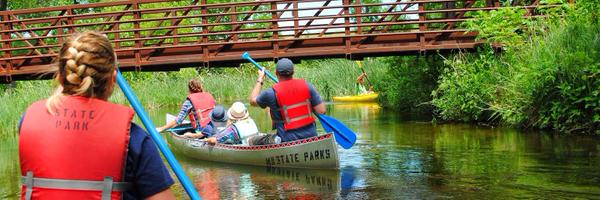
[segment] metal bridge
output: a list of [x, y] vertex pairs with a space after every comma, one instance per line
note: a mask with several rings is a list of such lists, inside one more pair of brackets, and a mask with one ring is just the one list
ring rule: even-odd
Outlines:
[[[476, 33], [465, 31], [464, 21], [472, 20], [474, 12], [494, 10], [501, 6], [499, 0], [393, 0], [362, 2], [358, 0], [263, 0], [229, 3], [210, 3], [205, 0], [172, 1], [156, 0], [134, 0], [9, 11], [0, 12], [1, 21], [0, 82], [42, 78], [48, 78], [49, 74], [39, 75], [50, 68], [65, 38], [79, 31], [94, 30], [104, 32], [112, 41], [117, 53], [122, 70], [162, 71], [178, 70], [183, 67], [207, 67], [236, 66], [243, 62], [240, 54], [249, 50], [256, 60], [275, 60], [282, 57], [296, 59], [319, 58], [339, 58], [360, 59], [366, 56], [421, 54], [431, 51], [450, 51], [460, 49], [473, 49], [481, 42], [475, 40]], [[551, 5], [539, 5], [539, 0], [514, 0], [510, 6], [527, 9], [526, 17], [540, 17], [538, 7]]]

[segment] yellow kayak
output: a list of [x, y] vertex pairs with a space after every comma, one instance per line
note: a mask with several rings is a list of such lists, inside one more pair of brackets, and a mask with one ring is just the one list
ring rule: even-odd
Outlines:
[[337, 96], [333, 97], [334, 102], [335, 101], [344, 102], [373, 102], [377, 100], [378, 94], [379, 93], [370, 93], [366, 94], [363, 94], [351, 96]]

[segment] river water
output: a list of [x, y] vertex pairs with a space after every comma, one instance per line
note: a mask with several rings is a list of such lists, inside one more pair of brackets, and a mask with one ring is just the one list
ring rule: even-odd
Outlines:
[[[176, 154], [179, 161], [204, 199], [293, 199], [298, 198], [321, 199], [486, 199], [529, 198], [544, 199], [567, 198], [600, 199], [600, 139], [595, 137], [575, 136], [563, 136], [555, 134], [535, 132], [522, 132], [507, 128], [480, 127], [462, 124], [434, 124], [400, 118], [398, 113], [386, 110], [374, 104], [328, 104], [328, 114], [343, 122], [358, 134], [358, 141], [350, 150], [339, 148], [341, 170], [318, 170], [270, 168], [225, 164], [195, 160]], [[18, 149], [14, 138], [0, 140], [0, 199], [16, 199], [18, 192]], [[268, 112], [257, 108], [250, 108], [251, 116], [258, 122], [262, 131], [269, 131]], [[166, 108], [154, 111], [150, 114], [158, 126], [165, 122], [164, 114], [177, 112], [177, 108]], [[181, 186], [177, 185], [173, 188], [180, 198], [184, 198], [185, 194]]]

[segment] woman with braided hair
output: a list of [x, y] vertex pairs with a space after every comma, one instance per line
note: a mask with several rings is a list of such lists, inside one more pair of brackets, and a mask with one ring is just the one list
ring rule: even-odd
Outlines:
[[216, 102], [213, 96], [209, 92], [205, 91], [200, 81], [196, 79], [193, 79], [188, 82], [188, 88], [189, 94], [183, 103], [176, 119], [157, 129], [158, 133], [181, 124], [188, 115], [191, 122], [192, 128], [188, 130], [183, 130], [177, 132], [191, 138], [202, 138], [211, 136], [213, 132], [213, 125], [209, 116], [210, 112], [214, 109]]
[[164, 164], [151, 137], [142, 128], [131, 122], [134, 112], [131, 108], [107, 102], [113, 91], [116, 81], [116, 55], [106, 36], [96, 32], [83, 32], [70, 38], [63, 44], [59, 54], [55, 76], [58, 83], [55, 93], [47, 99], [33, 103], [24, 114], [19, 129], [19, 148], [21, 168], [23, 178], [22, 199], [170, 199], [174, 199], [174, 195], [169, 189], [174, 182]]

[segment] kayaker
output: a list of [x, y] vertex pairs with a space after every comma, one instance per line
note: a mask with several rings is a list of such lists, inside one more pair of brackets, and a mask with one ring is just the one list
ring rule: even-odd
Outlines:
[[248, 138], [250, 138], [259, 135], [258, 127], [252, 118], [250, 117], [246, 107], [242, 102], [235, 102], [228, 110], [227, 115], [230, 125], [223, 131], [206, 139], [207, 142], [213, 144], [217, 143], [232, 144], [241, 144], [248, 145]]
[[[261, 91], [261, 88], [264, 82], [264, 71], [259, 70], [258, 78], [249, 98], [251, 105], [263, 108], [269, 107], [273, 124], [271, 128], [275, 129], [282, 142], [286, 142], [296, 140], [312, 137], [317, 135], [315, 121], [312, 111], [323, 115], [326, 111], [325, 106], [313, 85], [302, 79], [294, 79], [294, 66], [292, 61], [286, 58], [281, 58], [276, 65], [276, 75], [280, 82], [276, 84], [271, 88]], [[255, 144], [262, 144], [275, 142], [274, 137], [266, 137], [252, 142]]]
[[170, 189], [174, 182], [159, 155], [154, 142], [145, 130], [132, 122], [134, 111], [128, 107], [107, 102], [113, 91], [116, 81], [116, 55], [107, 37], [97, 32], [87, 31], [70, 37], [62, 46], [57, 59], [56, 79], [58, 86], [54, 94], [45, 100], [38, 101], [29, 106], [24, 114], [19, 127], [19, 153], [23, 184], [21, 199], [128, 199], [176, 199]]
[[360, 94], [366, 94], [373, 93], [373, 88], [371, 85], [367, 90], [367, 87], [365, 85], [365, 79], [367, 78], [367, 74], [364, 72], [357, 77], [356, 83], [357, 93]]
[[158, 132], [162, 132], [167, 129], [174, 127], [182, 123], [187, 116], [191, 120], [192, 129], [181, 131], [181, 133], [188, 133], [192, 134], [197, 138], [202, 138], [211, 135], [213, 126], [210, 122], [209, 114], [216, 104], [214, 97], [204, 89], [200, 81], [196, 79], [193, 79], [188, 82], [188, 90], [189, 94], [186, 98], [182, 105], [179, 113], [175, 120], [172, 121], [163, 126], [156, 129]]
[[363, 72], [357, 78], [356, 83], [357, 93], [360, 94], [366, 94], [367, 92], [367, 90], [365, 86], [365, 79], [367, 75], [367, 74]]

